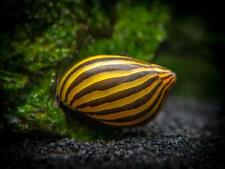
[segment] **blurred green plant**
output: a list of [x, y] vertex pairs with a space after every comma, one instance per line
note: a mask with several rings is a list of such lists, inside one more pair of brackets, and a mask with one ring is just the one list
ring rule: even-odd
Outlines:
[[172, 20], [168, 25], [168, 35], [167, 39], [164, 43], [163, 48], [159, 51], [157, 56], [152, 61], [156, 63], [164, 66], [176, 72], [177, 76], [177, 81], [176, 86], [173, 91], [177, 96], [188, 97], [205, 101], [212, 102], [221, 102], [223, 98], [221, 90], [215, 90], [215, 88], [224, 88], [221, 86], [220, 79], [223, 75], [218, 69], [214, 62], [215, 57], [210, 46], [211, 35], [212, 36], [207, 28], [206, 21], [202, 18], [198, 16], [182, 16]]

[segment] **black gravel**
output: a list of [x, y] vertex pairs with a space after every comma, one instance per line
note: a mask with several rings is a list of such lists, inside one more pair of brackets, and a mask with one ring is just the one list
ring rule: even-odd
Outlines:
[[36, 134], [30, 135], [0, 135], [0, 154], [1, 164], [0, 168], [20, 168], [49, 169], [91, 168], [101, 169], [102, 168], [128, 168], [132, 169], [141, 168], [170, 168], [174, 169], [181, 168], [197, 168], [202, 169], [211, 168], [215, 168], [225, 169], [224, 160], [225, 142], [224, 127], [223, 123], [225, 122], [222, 110], [218, 105], [180, 98], [170, 97], [165, 108], [154, 121], [145, 126], [140, 128], [124, 129], [121, 133], [121, 139], [103, 141], [105, 140], [99, 140], [91, 142], [80, 142], [73, 139], [55, 137], [53, 136]]

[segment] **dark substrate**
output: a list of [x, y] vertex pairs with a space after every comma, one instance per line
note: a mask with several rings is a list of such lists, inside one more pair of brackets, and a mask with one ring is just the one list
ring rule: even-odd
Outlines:
[[223, 123], [225, 122], [222, 110], [218, 105], [206, 103], [188, 99], [180, 98], [170, 97], [165, 107], [156, 119], [146, 126], [139, 128], [123, 129], [119, 138], [113, 140], [111, 139], [106, 141], [102, 140], [87, 142], [80, 142], [72, 139], [57, 137], [46, 134], [4, 134], [0, 135], [0, 150], [1, 168], [10, 168], [59, 169], [82, 168], [94, 168], [98, 169], [105, 168], [152, 168], [156, 169], [161, 168], [170, 168], [174, 169], [181, 168], [195, 168], [202, 169], [211, 168], [215, 169], [218, 168], [222, 169], [225, 168], [224, 162], [225, 140]]

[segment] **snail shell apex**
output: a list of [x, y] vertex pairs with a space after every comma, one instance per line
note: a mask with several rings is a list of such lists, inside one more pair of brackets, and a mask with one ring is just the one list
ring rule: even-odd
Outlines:
[[108, 55], [96, 55], [98, 56], [93, 56], [76, 63], [63, 74], [57, 86], [57, 97], [65, 106], [73, 110], [75, 110], [101, 123], [112, 126], [136, 126], [145, 124], [153, 118], [161, 109], [166, 99], [169, 92], [176, 80], [176, 75], [170, 70], [155, 64], [149, 64], [126, 56]]

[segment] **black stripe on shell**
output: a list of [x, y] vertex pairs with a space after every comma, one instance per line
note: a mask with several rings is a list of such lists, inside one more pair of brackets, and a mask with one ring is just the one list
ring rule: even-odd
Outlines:
[[[66, 82], [70, 77], [71, 75], [77, 71], [85, 66], [93, 64], [100, 61], [116, 60], [134, 60], [131, 58], [124, 58], [120, 57], [122, 58], [114, 57], [108, 57], [106, 58], [96, 58], [96, 59], [85, 62], [73, 69], [66, 77], [63, 82], [59, 92], [59, 96], [61, 99], [62, 95], [62, 92], [64, 88]], [[71, 69], [72, 69], [73, 65], [72, 67], [67, 70], [67, 71]]]
[[[150, 117], [143, 121], [137, 124], [131, 126], [140, 126], [144, 125], [156, 117], [162, 108], [169, 94], [169, 89], [166, 89], [166, 93], [164, 95], [160, 104], [157, 109]], [[168, 86], [170, 86], [169, 84]]]
[[127, 71], [132, 70], [140, 67], [144, 67], [136, 64], [118, 64], [116, 65], [109, 65], [99, 66], [84, 72], [75, 79], [74, 80], [68, 88], [67, 87], [66, 93], [65, 102], [67, 102], [68, 96], [72, 89], [78, 85], [80, 83], [86, 79], [87, 79], [92, 76], [100, 73], [114, 71], [119, 70], [117, 71], [122, 70], [129, 70]]
[[110, 102], [127, 97], [140, 91], [144, 89], [150, 85], [156, 80], [160, 78], [156, 75], [149, 79], [145, 82], [141, 84], [134, 87], [130, 88], [117, 92], [105, 97], [101, 98], [88, 102], [85, 103], [78, 106], [77, 107], [77, 108], [81, 108], [89, 106], [92, 107], [100, 105], [106, 103]]
[[[166, 83], [162, 89], [161, 89], [159, 94], [158, 96], [150, 107], [149, 107], [141, 112], [140, 112], [137, 114], [130, 116], [116, 119], [112, 120], [103, 120], [101, 121], [114, 122], [124, 122], [136, 120], [139, 118], [140, 118], [148, 113], [149, 113], [149, 111], [153, 109], [155, 107], [163, 93], [163, 91], [167, 89], [170, 85], [170, 82], [173, 80], [171, 79], [170, 81]], [[156, 111], [151, 114], [154, 114], [158, 111]], [[150, 98], [149, 96], [148, 100]]]
[[146, 103], [149, 99], [150, 98], [152, 97], [156, 90], [160, 87], [160, 83], [158, 84], [148, 93], [144, 96], [138, 99], [134, 102], [118, 107], [110, 109], [100, 111], [96, 112], [87, 112], [88, 114], [103, 115], [111, 114], [120, 113], [121, 111], [125, 111], [140, 107], [142, 105]]
[[127, 76], [111, 78], [101, 81], [98, 82], [91, 85], [75, 94], [71, 102], [70, 103], [71, 106], [75, 100], [78, 99], [83, 96], [92, 92], [97, 91], [103, 91], [105, 90], [126, 82], [130, 82], [142, 77], [148, 74], [154, 74], [155, 72], [147, 70], [145, 71], [143, 71], [132, 74]]

